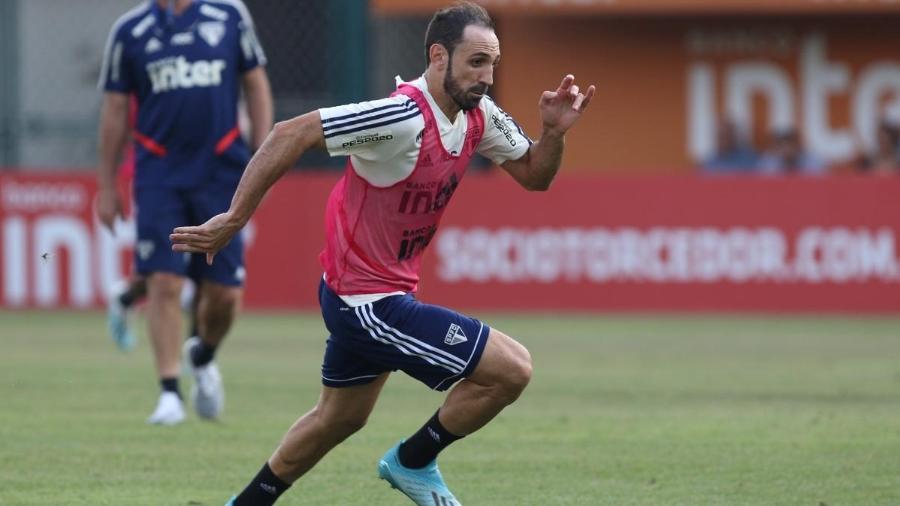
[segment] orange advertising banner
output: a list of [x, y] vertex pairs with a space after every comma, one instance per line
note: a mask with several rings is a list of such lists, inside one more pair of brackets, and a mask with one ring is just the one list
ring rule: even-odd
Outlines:
[[[481, 0], [477, 2], [494, 12], [505, 14], [565, 14], [582, 13], [619, 15], [628, 14], [760, 14], [783, 13], [811, 14], [832, 13], [867, 13], [900, 12], [900, 3], [893, 0]], [[452, 0], [370, 0], [374, 10], [386, 13], [426, 13], [451, 4]]]
[[850, 16], [839, 18], [719, 17], [687, 18], [507, 17], [498, 27], [503, 59], [496, 72], [493, 93], [498, 104], [515, 118], [532, 137], [540, 135], [541, 124], [536, 104], [542, 91], [555, 89], [564, 75], [572, 72], [580, 85], [597, 84], [597, 92], [587, 113], [568, 134], [564, 169], [592, 171], [691, 172], [716, 153], [719, 129], [726, 121], [736, 124], [760, 154], [770, 147], [773, 134], [790, 128], [798, 132], [804, 147], [830, 170], [850, 170], [860, 156], [875, 149], [880, 121], [900, 122], [900, 33], [897, 16]]

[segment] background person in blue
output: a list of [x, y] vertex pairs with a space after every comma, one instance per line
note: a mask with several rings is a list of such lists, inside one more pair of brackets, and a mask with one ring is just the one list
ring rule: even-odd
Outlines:
[[136, 172], [134, 182], [137, 227], [136, 270], [148, 279], [147, 317], [161, 389], [158, 404], [147, 422], [168, 425], [180, 423], [185, 417], [178, 381], [184, 327], [179, 301], [181, 290], [190, 261], [202, 280], [198, 313], [199, 337], [185, 343], [194, 371], [193, 403], [200, 417], [214, 418], [220, 415], [224, 402], [221, 376], [212, 357], [232, 324], [241, 296], [241, 287], [244, 276], [242, 242], [237, 235], [221, 259], [209, 267], [201, 256], [188, 257], [172, 252], [168, 235], [174, 227], [187, 223], [201, 223], [227, 209], [251, 152], [238, 130], [238, 102], [241, 86], [245, 91], [253, 148], [261, 144], [272, 125], [272, 101], [263, 52], [258, 42], [246, 7], [238, 0], [153, 0], [142, 3], [122, 16], [113, 26], [105, 50], [99, 85], [104, 92], [99, 131], [99, 190], [96, 209], [101, 222], [111, 228], [116, 216], [121, 215], [122, 199], [114, 184], [118, 160], [128, 139], [128, 95], [137, 97], [138, 111], [135, 128], [131, 133], [136, 149]]

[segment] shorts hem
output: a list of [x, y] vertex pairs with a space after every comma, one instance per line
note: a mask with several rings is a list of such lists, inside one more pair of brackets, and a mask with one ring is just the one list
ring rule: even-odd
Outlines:
[[375, 375], [369, 375], [346, 379], [333, 379], [322, 376], [322, 385], [333, 388], [342, 388], [367, 384], [371, 383], [381, 375], [377, 374]]

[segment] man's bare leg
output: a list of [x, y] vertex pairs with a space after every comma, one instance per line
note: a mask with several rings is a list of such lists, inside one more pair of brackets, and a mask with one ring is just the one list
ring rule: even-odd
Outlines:
[[315, 407], [297, 420], [284, 436], [280, 444], [256, 477], [233, 502], [233, 506], [271, 504], [295, 481], [307, 472], [333, 448], [364, 426], [390, 373], [384, 373], [368, 384], [342, 388], [323, 387], [320, 397]]
[[214, 361], [216, 351], [233, 324], [241, 301], [242, 288], [209, 281], [203, 281], [197, 289], [200, 297], [195, 297], [197, 326], [200, 336], [191, 337], [185, 345], [186, 353], [189, 357], [194, 378], [194, 384], [191, 391], [191, 399], [195, 410], [201, 418], [214, 419], [220, 416], [224, 408], [225, 399], [224, 386], [218, 366]]
[[180, 351], [183, 329], [182, 315], [180, 307], [180, 294], [184, 279], [172, 273], [158, 272], [150, 275], [148, 279], [148, 295], [147, 316], [149, 331], [153, 346], [157, 371], [160, 378], [178, 378], [180, 370]]
[[481, 428], [497, 415], [501, 410], [516, 400], [529, 382], [532, 371], [531, 356], [522, 345], [499, 331], [491, 329], [482, 357], [471, 375], [457, 384], [446, 398], [444, 404], [421, 429], [399, 445], [387, 451], [379, 463], [379, 475], [420, 505], [441, 504], [457, 506], [460, 502], [449, 490], [436, 464], [436, 458], [439, 452], [455, 441]]
[[196, 308], [198, 321], [198, 328], [203, 342], [214, 348], [220, 344], [232, 326], [241, 303], [242, 297], [242, 288], [204, 280], [198, 288], [200, 295]]
[[159, 272], [150, 275], [148, 279], [148, 293], [147, 316], [149, 331], [152, 343], [157, 371], [162, 391], [156, 408], [147, 421], [154, 424], [171, 425], [179, 423], [185, 419], [178, 382], [180, 370], [180, 349], [182, 338], [183, 326], [180, 305], [180, 294], [184, 278], [171, 273]]
[[425, 425], [399, 448], [399, 460], [405, 466], [413, 469], [422, 467], [435, 459], [438, 453], [451, 443], [478, 430], [490, 421], [504, 408], [516, 400], [529, 382], [532, 371], [531, 357], [524, 346], [496, 329], [491, 329], [482, 357], [472, 374], [458, 383], [447, 396], [443, 405]]
[[529, 382], [532, 374], [532, 363], [530, 354], [524, 346], [496, 329], [491, 329], [481, 360], [472, 375], [458, 383], [451, 391], [439, 411], [439, 421], [449, 432], [458, 436], [464, 436], [477, 431], [518, 398]]

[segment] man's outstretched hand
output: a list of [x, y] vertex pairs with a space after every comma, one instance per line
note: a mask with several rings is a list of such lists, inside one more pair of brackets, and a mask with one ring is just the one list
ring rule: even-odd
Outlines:
[[240, 231], [241, 227], [233, 222], [229, 213], [223, 213], [213, 217], [206, 222], [198, 226], [187, 226], [175, 228], [170, 236], [173, 251], [179, 252], [202, 253], [206, 254], [207, 263], [211, 265], [215, 254], [226, 246], [234, 236]]
[[544, 91], [539, 102], [539, 107], [544, 129], [560, 135], [564, 134], [577, 120], [586, 109], [595, 93], [595, 85], [590, 85], [585, 93], [581, 93], [579, 86], [575, 84], [575, 77], [570, 74], [564, 77], [560, 85], [556, 91]]

